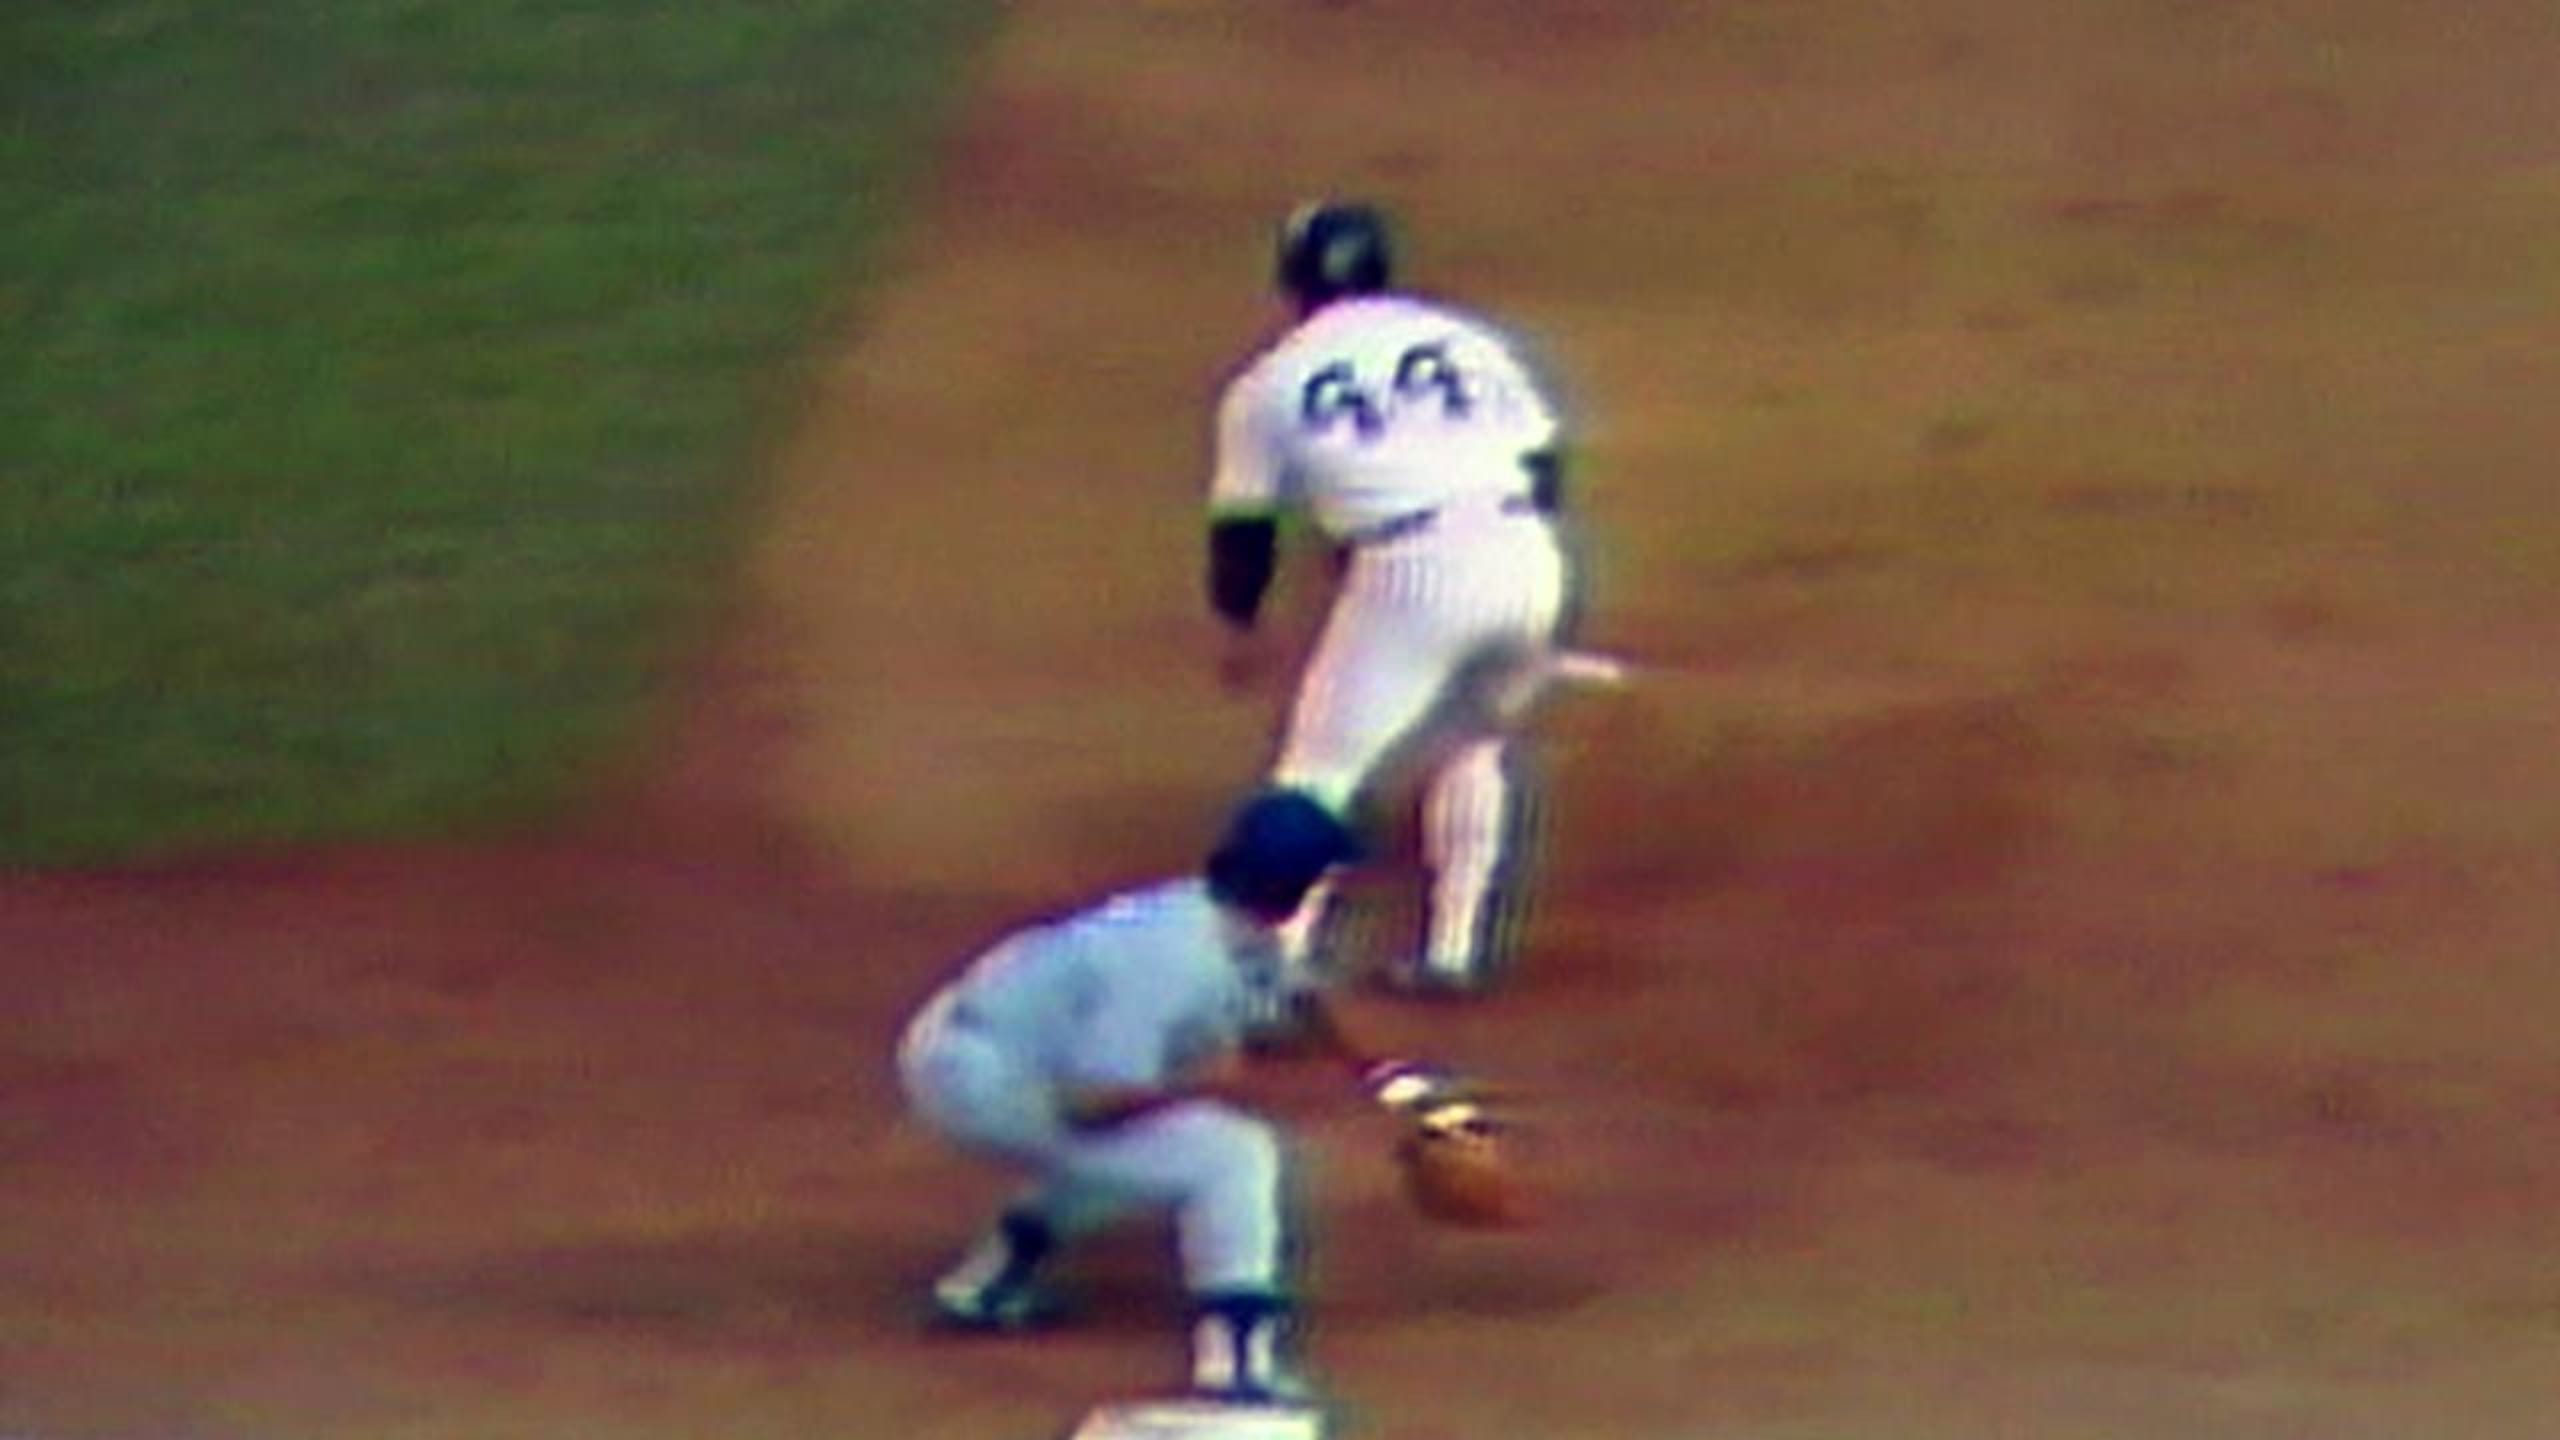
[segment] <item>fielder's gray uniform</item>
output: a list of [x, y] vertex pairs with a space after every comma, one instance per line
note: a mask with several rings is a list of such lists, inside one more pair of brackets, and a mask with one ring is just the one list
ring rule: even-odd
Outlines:
[[1191, 1291], [1278, 1290], [1283, 1282], [1282, 1147], [1268, 1123], [1226, 1105], [1198, 1100], [1176, 1103], [1103, 1129], [1072, 1130], [1061, 1116], [1060, 1093], [1076, 1086], [1160, 1085], [1239, 1045], [1244, 1029], [1282, 1001], [1279, 958], [1271, 938], [1223, 910], [1196, 877], [1125, 893], [1065, 919], [1017, 933], [995, 945], [928, 1001], [903, 1034], [897, 1065], [915, 1113], [956, 1143], [1029, 1172], [1034, 1186], [1022, 1203], [1064, 1235], [1091, 1228], [1136, 1205], [1164, 1205], [1174, 1210], [1186, 1283]]

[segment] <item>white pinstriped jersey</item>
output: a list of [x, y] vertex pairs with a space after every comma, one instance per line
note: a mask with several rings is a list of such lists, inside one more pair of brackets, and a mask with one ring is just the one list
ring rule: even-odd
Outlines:
[[1557, 444], [1562, 429], [1557, 409], [1507, 337], [1491, 323], [1451, 306], [1401, 294], [1346, 298], [1321, 307], [1253, 359], [1228, 383], [1219, 404], [1209, 502], [1212, 514], [1229, 515], [1302, 509], [1331, 537], [1348, 540], [1391, 519], [1472, 499], [1497, 500], [1527, 493], [1523, 454]]

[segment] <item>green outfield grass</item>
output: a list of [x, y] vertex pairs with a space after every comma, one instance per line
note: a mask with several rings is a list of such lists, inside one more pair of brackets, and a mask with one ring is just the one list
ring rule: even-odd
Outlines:
[[343, 0], [25, 0], [0, 19], [0, 684], [0, 864], [45, 865], [153, 857], [240, 844], [447, 830], [543, 812], [642, 732], [651, 698], [709, 607], [754, 501], [760, 453], [787, 424], [816, 354], [859, 304], [859, 271], [913, 176], [993, 6], [980, 0], [614, 0]]

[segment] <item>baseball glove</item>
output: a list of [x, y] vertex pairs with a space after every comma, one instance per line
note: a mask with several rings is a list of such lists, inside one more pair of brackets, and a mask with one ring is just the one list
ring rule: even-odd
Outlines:
[[1439, 1223], [1468, 1228], [1509, 1228], [1526, 1224], [1531, 1218], [1530, 1200], [1503, 1130], [1473, 1101], [1453, 1099], [1415, 1108], [1405, 1117], [1394, 1151], [1408, 1199], [1422, 1215]]

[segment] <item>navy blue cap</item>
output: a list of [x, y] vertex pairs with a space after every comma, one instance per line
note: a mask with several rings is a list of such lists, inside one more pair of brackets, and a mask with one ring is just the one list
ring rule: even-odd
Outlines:
[[1351, 829], [1329, 809], [1303, 791], [1275, 788], [1256, 794], [1237, 810], [1202, 868], [1211, 890], [1220, 900], [1266, 916], [1294, 912], [1307, 893], [1329, 870], [1358, 858], [1361, 847]]

